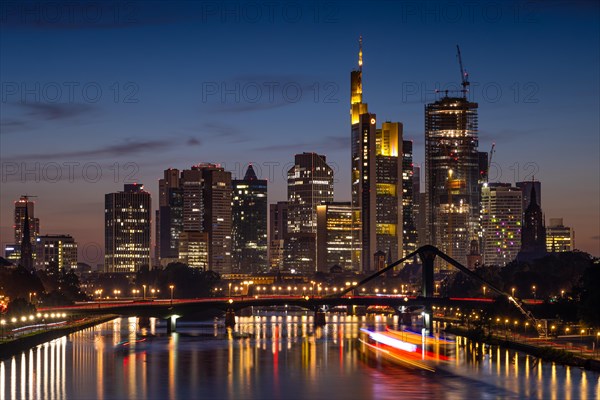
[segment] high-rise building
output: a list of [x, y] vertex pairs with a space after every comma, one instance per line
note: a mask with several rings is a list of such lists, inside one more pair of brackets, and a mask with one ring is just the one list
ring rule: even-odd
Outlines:
[[333, 171], [331, 167], [326, 163], [326, 156], [315, 153], [305, 152], [300, 154], [295, 154], [295, 165], [288, 170], [288, 233], [296, 233], [301, 232], [312, 233], [316, 233], [316, 205], [333, 201], [334, 196]]
[[421, 167], [416, 165], [413, 168], [413, 218], [417, 232], [417, 247], [420, 247], [426, 244], [425, 204], [425, 193], [421, 193]]
[[[409, 183], [412, 188], [412, 166], [410, 166], [410, 172], [406, 172], [408, 180], [405, 185], [403, 177], [405, 173], [403, 166], [404, 153], [402, 136], [403, 126], [400, 122], [383, 122], [381, 129], [376, 129], [376, 155], [375, 159], [376, 201], [376, 251], [383, 251], [386, 255], [391, 254], [391, 259], [396, 260], [402, 257], [404, 252], [403, 245], [404, 228], [403, 217], [403, 193]], [[412, 150], [409, 151], [410, 159], [412, 159]], [[411, 233], [415, 229], [411, 226]]]
[[[190, 169], [181, 171], [180, 183], [183, 199], [183, 230], [188, 231], [202, 231], [204, 226], [204, 197], [203, 193], [204, 185], [202, 168], [203, 170], [204, 164], [193, 166]], [[206, 164], [208, 166], [213, 164]]]
[[137, 272], [141, 266], [150, 266], [151, 202], [151, 194], [145, 191], [142, 184], [125, 184], [123, 192], [110, 193], [105, 195], [105, 270], [112, 273], [117, 272], [130, 273]]
[[27, 211], [29, 222], [30, 239], [32, 247], [35, 247], [36, 239], [40, 232], [39, 223], [39, 219], [35, 217], [35, 203], [29, 199], [33, 196], [22, 195], [18, 201], [15, 201], [14, 218], [14, 243], [20, 245], [23, 239], [25, 216], [25, 211]]
[[77, 244], [71, 235], [42, 235], [37, 237], [36, 244], [36, 269], [47, 269], [51, 264], [55, 264], [58, 270], [67, 269], [77, 269]]
[[331, 202], [317, 206], [317, 271], [329, 272], [331, 267], [337, 265], [346, 270], [352, 269], [353, 232], [353, 228], [359, 231], [360, 227], [355, 227], [352, 222], [352, 208], [350, 202]]
[[543, 257], [546, 253], [546, 231], [543, 212], [537, 199], [536, 188], [533, 184], [531, 188], [529, 204], [523, 215], [523, 220], [521, 236], [521, 249], [518, 255], [519, 261], [529, 261]]
[[413, 141], [404, 140], [402, 147], [403, 156], [402, 163], [402, 212], [403, 234], [403, 252], [397, 256], [403, 257], [418, 249], [418, 234], [414, 216], [414, 204], [418, 202], [418, 188], [415, 196], [414, 187], [414, 175], [413, 152]]
[[[203, 231], [209, 234], [209, 268], [219, 274], [232, 272], [232, 197], [231, 174], [223, 168], [214, 164], [203, 164], [193, 167], [201, 171], [203, 184]], [[184, 206], [184, 217], [186, 216]], [[184, 190], [184, 200], [185, 198], [185, 188]]]
[[271, 268], [279, 270], [283, 269], [285, 242], [287, 236], [288, 216], [288, 203], [280, 201], [275, 204], [270, 204], [269, 210], [270, 214], [269, 219], [269, 263]]
[[482, 192], [481, 218], [483, 242], [483, 261], [485, 265], [491, 265], [504, 266], [515, 259], [521, 247], [522, 192], [519, 188], [513, 187], [508, 183], [491, 183], [483, 185]]
[[216, 164], [202, 163], [181, 171], [174, 169], [165, 170], [163, 178], [159, 180], [159, 210], [157, 214], [157, 247], [159, 260], [162, 265], [181, 259], [179, 237], [182, 232], [204, 232], [209, 235], [208, 268], [220, 273], [231, 273], [232, 241], [231, 174]]
[[[461, 263], [466, 264], [471, 241], [477, 239], [479, 234], [480, 194], [480, 158], [478, 150], [478, 128], [477, 103], [470, 102], [464, 97], [450, 97], [446, 96], [425, 106], [425, 182], [427, 241]], [[445, 264], [438, 260], [437, 267], [446, 268]]]
[[179, 170], [170, 168], [164, 171], [164, 177], [159, 180], [159, 207], [156, 213], [156, 251], [155, 256], [159, 264], [165, 265], [178, 259], [179, 240], [179, 236], [183, 229], [183, 192], [180, 179]]
[[575, 235], [574, 230], [570, 227], [564, 226], [563, 222], [563, 218], [550, 218], [549, 223], [546, 227], [546, 248], [547, 252], [555, 253], [556, 252], [564, 252], [573, 251], [575, 247]]
[[376, 127], [376, 115], [368, 112], [368, 105], [363, 103], [362, 72], [362, 37], [359, 43], [359, 56], [358, 69], [351, 72], [351, 164], [352, 168], [351, 181], [351, 202], [353, 213], [353, 224], [360, 228], [354, 239], [352, 258], [353, 269], [366, 272], [374, 270], [374, 256], [377, 251], [391, 252], [393, 259], [397, 259], [403, 252], [403, 217], [402, 204], [403, 182], [403, 159], [398, 155], [403, 154], [402, 124], [398, 122], [385, 122], [379, 131]]
[[179, 261], [193, 268], [199, 268], [204, 270], [208, 270], [209, 262], [209, 240], [208, 233], [196, 231], [182, 231], [179, 235], [178, 245], [179, 245], [178, 251]]
[[301, 154], [295, 154], [295, 165], [288, 170], [288, 230], [285, 246], [285, 264], [287, 268], [306, 273], [316, 272], [316, 257], [317, 205], [334, 201], [333, 169], [326, 163], [326, 156], [307, 152]]
[[232, 219], [233, 227], [233, 271], [236, 272], [253, 274], [268, 271], [267, 242], [267, 180], [258, 179], [252, 165], [249, 164], [243, 180], [232, 180], [233, 190]]

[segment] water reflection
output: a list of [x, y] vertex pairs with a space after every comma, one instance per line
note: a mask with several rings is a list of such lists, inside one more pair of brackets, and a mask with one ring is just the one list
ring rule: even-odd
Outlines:
[[366, 325], [379, 330], [389, 327], [400, 330], [397, 317], [328, 315], [328, 324], [322, 328], [314, 328], [312, 315], [305, 313], [273, 314], [261, 313], [253, 316], [237, 317], [235, 329], [226, 329], [221, 322], [178, 322], [177, 332], [167, 336], [164, 320], [119, 319], [43, 344], [9, 359], [0, 361], [0, 399], [61, 398], [96, 398], [101, 399], [124, 398], [312, 398], [396, 398], [400, 397], [457, 398], [499, 397], [504, 398], [597, 398], [600, 385], [598, 374], [542, 362], [530, 356], [460, 338], [452, 346], [437, 346], [439, 360], [451, 355], [452, 363], [444, 366], [435, 374], [409, 370], [383, 361], [367, 357], [358, 350], [359, 329]]

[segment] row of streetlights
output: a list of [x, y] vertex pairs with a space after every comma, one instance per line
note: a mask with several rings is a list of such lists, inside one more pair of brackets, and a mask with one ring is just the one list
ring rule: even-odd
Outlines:
[[[160, 289], [150, 288], [151, 297], [155, 297], [160, 293]], [[117, 299], [123, 292], [119, 289], [114, 289], [112, 293], [113, 293], [115, 299]], [[98, 298], [102, 298], [103, 289], [98, 289], [94, 291], [94, 295], [98, 297]], [[169, 286], [171, 298], [171, 302], [173, 302], [173, 297], [175, 285], [171, 284]], [[146, 297], [147, 285], [143, 284], [142, 289], [143, 298], [145, 301]], [[140, 289], [133, 288], [132, 293], [133, 297], [137, 297], [140, 293]]]
[[23, 324], [24, 323], [33, 321], [37, 318], [46, 320], [47, 319], [55, 319], [66, 318], [67, 314], [65, 313], [38, 313], [35, 315], [32, 314], [28, 315], [24, 315], [20, 317], [13, 317], [9, 319], [0, 319], [0, 325], [2, 329], [2, 336], [4, 336], [4, 331], [5, 327], [9, 322], [15, 325], [19, 323]]
[[[330, 290], [333, 292], [343, 291], [349, 288], [354, 287], [359, 283], [355, 282], [345, 282], [345, 285], [332, 287], [324, 286], [320, 283], [312, 281], [310, 286], [300, 286], [296, 285], [292, 286], [280, 286], [274, 285], [270, 286], [270, 290], [274, 293], [282, 292], [287, 290], [289, 296], [302, 289], [302, 293], [311, 292], [314, 296], [315, 292], [329, 292]], [[239, 292], [243, 292], [253, 285], [253, 281], [244, 281], [237, 284], [232, 283], [228, 283], [228, 296], [235, 295]], [[397, 294], [399, 293], [404, 294], [409, 293], [408, 289], [409, 289], [408, 285], [401, 285], [400, 289], [396, 288], [392, 289], [384, 288], [371, 288], [370, 292], [378, 294], [381, 293]], [[254, 290], [260, 294], [261, 290], [265, 295], [269, 292], [269, 285], [255, 285]], [[212, 290], [216, 292], [225, 290], [222, 288], [215, 288]], [[366, 293], [367, 289], [363, 287], [360, 291], [364, 294]]]

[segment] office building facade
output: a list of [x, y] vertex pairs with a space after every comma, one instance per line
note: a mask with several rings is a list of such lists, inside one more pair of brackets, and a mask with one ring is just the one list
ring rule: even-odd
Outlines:
[[483, 244], [483, 264], [488, 265], [504, 266], [515, 259], [521, 247], [522, 192], [520, 188], [513, 187], [507, 183], [490, 183], [483, 186], [482, 191], [481, 217]]
[[110, 193], [105, 195], [105, 271], [113, 273], [135, 273], [143, 266], [150, 266], [151, 198], [150, 193], [146, 192], [142, 184], [125, 184], [123, 192]]
[[232, 216], [233, 252], [233, 273], [249, 273], [253, 274], [268, 271], [268, 250], [267, 219], [268, 215], [267, 180], [258, 179], [252, 165], [249, 164], [243, 180], [232, 180], [233, 192]]
[[[446, 96], [425, 106], [425, 177], [427, 241], [461, 263], [466, 264], [471, 240], [478, 240], [479, 234], [480, 194], [480, 158], [478, 149], [478, 124], [477, 103], [470, 102], [464, 97], [450, 97]], [[437, 267], [447, 269], [446, 264], [438, 261]]]

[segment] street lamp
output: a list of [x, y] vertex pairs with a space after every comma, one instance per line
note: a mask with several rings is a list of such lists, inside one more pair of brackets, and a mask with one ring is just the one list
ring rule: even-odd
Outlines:
[[173, 297], [174, 285], [172, 284], [170, 285], [169, 286], [171, 297], [171, 306], [173, 303]]
[[534, 298], [535, 300], [536, 298], [536, 286], [534, 285], [532, 285], [532, 291]]
[[515, 292], [516, 288], [514, 287], [512, 287], [511, 292], [513, 299], [515, 295]]
[[486, 289], [487, 289], [485, 285], [484, 284], [482, 288], [483, 290], [483, 295], [485, 299], [486, 296]]
[[230, 281], [228, 284], [228, 297], [231, 297], [231, 290], [232, 284]]
[[143, 300], [147, 299], [146, 298], [146, 285], [144, 284], [142, 285], [143, 289]]

